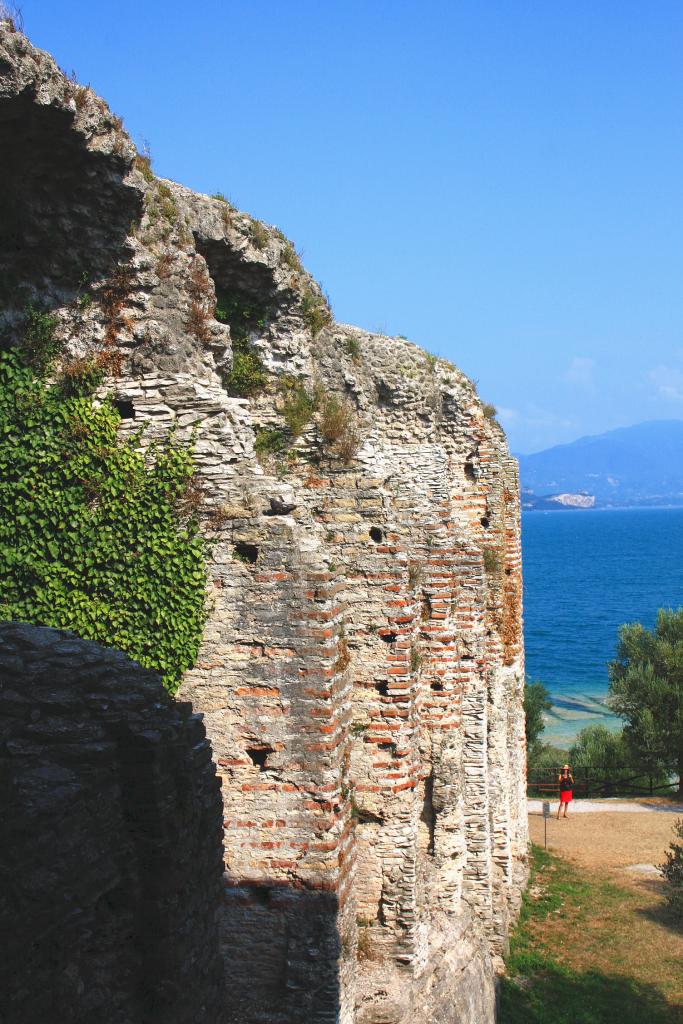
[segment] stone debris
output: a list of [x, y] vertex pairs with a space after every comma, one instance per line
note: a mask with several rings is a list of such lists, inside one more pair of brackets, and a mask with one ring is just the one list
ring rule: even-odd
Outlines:
[[659, 868], [653, 864], [644, 863], [640, 864], [636, 864], [626, 865], [622, 870], [637, 874], [644, 874], [650, 876], [661, 878], [661, 872]]
[[[208, 620], [199, 661], [179, 693], [202, 713], [222, 782], [225, 861], [222, 937], [228, 1018], [241, 1024], [425, 1022], [485, 1024], [494, 1020], [494, 979], [527, 873], [519, 477], [500, 426], [487, 416], [473, 384], [455, 367], [408, 342], [333, 322], [323, 294], [283, 235], [230, 205], [155, 177], [103, 100], [64, 77], [51, 58], [5, 27], [0, 28], [0, 138], [3, 155], [0, 204], [12, 211], [11, 245], [0, 244], [0, 276], [10, 272], [22, 288], [5, 298], [6, 323], [20, 322], [19, 295], [40, 297], [58, 317], [67, 351], [76, 356], [114, 344], [123, 364], [102, 390], [114, 394], [126, 430], [144, 447], [173, 431], [192, 444], [202, 493], [201, 518], [209, 541]], [[245, 398], [228, 393], [231, 368], [246, 345], [263, 382]]]

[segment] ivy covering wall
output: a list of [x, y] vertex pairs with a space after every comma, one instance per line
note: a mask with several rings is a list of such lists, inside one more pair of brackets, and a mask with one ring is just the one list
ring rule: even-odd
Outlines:
[[69, 629], [83, 638], [120, 649], [145, 666], [159, 671], [169, 692], [175, 693], [183, 673], [196, 659], [204, 622], [205, 572], [203, 543], [194, 517], [183, 513], [183, 501], [194, 472], [189, 449], [171, 440], [143, 455], [136, 450], [137, 439], [125, 439], [116, 434], [120, 416], [111, 402], [96, 403], [90, 395], [70, 395], [59, 383], [47, 384], [15, 352], [0, 352], [0, 617]]

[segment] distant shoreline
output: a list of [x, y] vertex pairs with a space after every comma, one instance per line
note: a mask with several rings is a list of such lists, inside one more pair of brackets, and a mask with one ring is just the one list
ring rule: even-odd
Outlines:
[[596, 506], [589, 508], [585, 508], [574, 506], [564, 506], [555, 508], [533, 509], [521, 509], [522, 515], [545, 514], [565, 513], [570, 512], [585, 514], [591, 513], [620, 512], [677, 511], [683, 511], [683, 504], [679, 505], [658, 505], [608, 506]]

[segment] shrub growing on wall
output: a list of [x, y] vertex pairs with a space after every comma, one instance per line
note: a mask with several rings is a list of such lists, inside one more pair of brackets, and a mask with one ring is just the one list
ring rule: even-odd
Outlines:
[[182, 673], [195, 662], [203, 627], [205, 582], [203, 545], [194, 520], [178, 512], [193, 475], [191, 452], [170, 440], [144, 456], [135, 450], [136, 441], [123, 439], [116, 433], [120, 416], [110, 401], [97, 405], [89, 395], [70, 395], [58, 384], [47, 385], [14, 353], [0, 352], [0, 617], [69, 629], [86, 639], [122, 650], [145, 666], [159, 671], [169, 692], [176, 692]]

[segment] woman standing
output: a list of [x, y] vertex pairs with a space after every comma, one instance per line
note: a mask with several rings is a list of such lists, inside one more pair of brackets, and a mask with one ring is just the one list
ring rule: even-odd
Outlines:
[[568, 806], [573, 798], [573, 791], [574, 781], [568, 764], [565, 764], [561, 770], [558, 778], [560, 793], [560, 801], [558, 806], [557, 819], [559, 820], [562, 807], [564, 806], [564, 817], [567, 817]]

